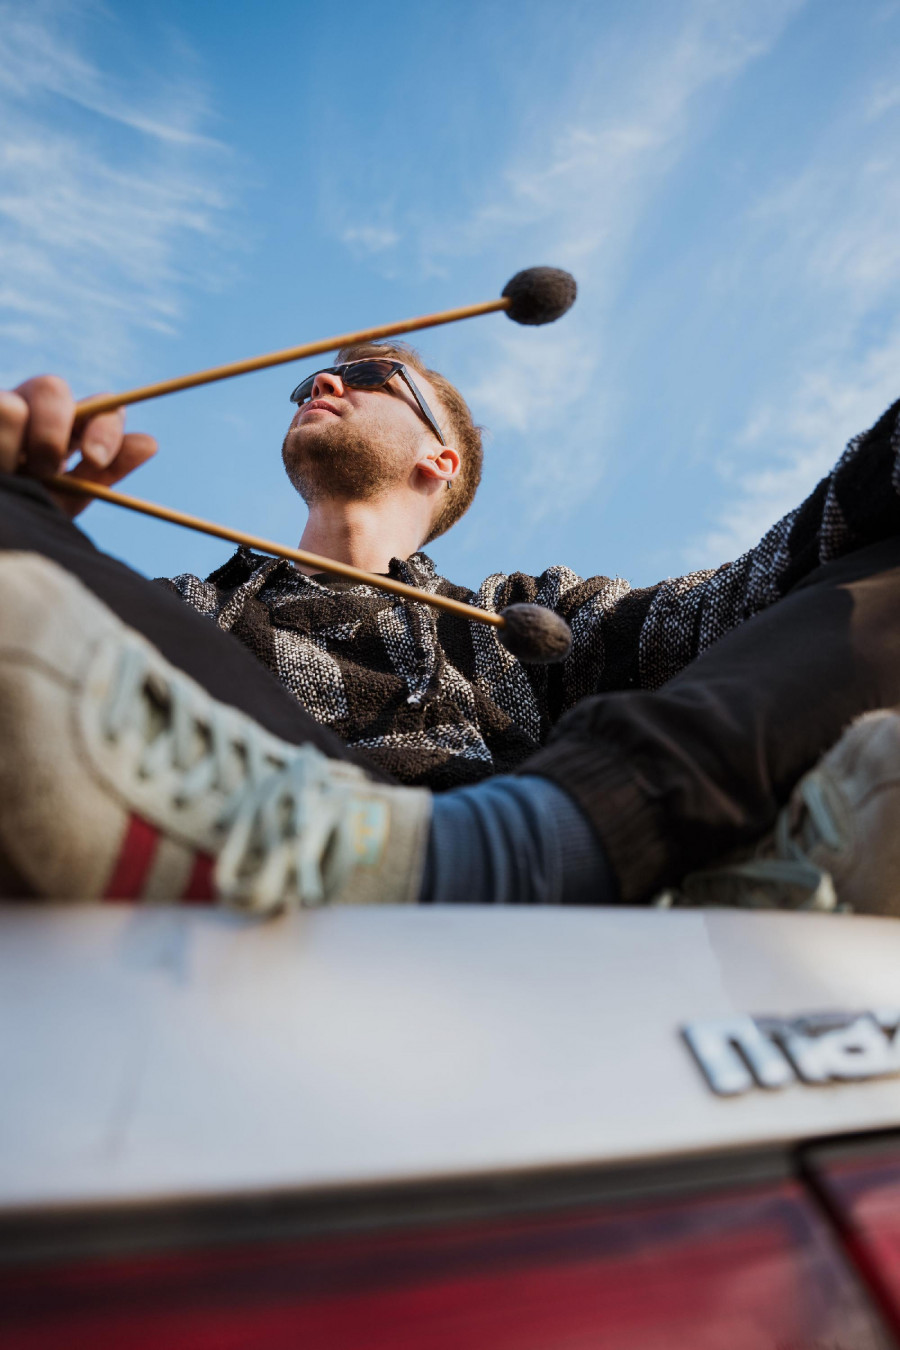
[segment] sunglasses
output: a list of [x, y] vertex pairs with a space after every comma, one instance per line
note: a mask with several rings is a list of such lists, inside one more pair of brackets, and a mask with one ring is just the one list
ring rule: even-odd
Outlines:
[[350, 388], [368, 390], [384, 387], [395, 375], [399, 375], [411, 392], [422, 414], [442, 445], [447, 444], [435, 418], [421, 394], [406, 366], [401, 362], [384, 358], [370, 358], [325, 368], [305, 378], [294, 390], [290, 396], [292, 402], [301, 405], [310, 399], [318, 376], [322, 374], [336, 375]]

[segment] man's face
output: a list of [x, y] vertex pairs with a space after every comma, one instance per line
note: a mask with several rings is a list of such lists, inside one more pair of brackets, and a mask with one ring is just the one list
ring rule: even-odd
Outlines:
[[[348, 387], [339, 376], [323, 371], [317, 375], [310, 400], [296, 410], [283, 444], [282, 456], [290, 481], [309, 505], [327, 498], [371, 500], [412, 479], [422, 452], [441, 448], [405, 383], [396, 375], [381, 389], [359, 390]], [[417, 371], [414, 376], [424, 399], [442, 422], [444, 415], [438, 394], [428, 380]]]

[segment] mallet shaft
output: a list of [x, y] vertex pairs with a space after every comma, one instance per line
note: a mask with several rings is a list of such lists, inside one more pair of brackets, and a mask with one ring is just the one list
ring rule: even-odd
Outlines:
[[505, 296], [494, 300], [372, 327], [234, 362], [137, 388], [118, 394], [102, 395], [81, 400], [76, 406], [76, 415], [79, 422], [97, 414], [185, 389], [335, 350], [346, 346], [453, 322], [508, 308], [511, 301]]
[[77, 496], [94, 498], [174, 524], [201, 532], [265, 553], [286, 559], [317, 570], [342, 576], [469, 619], [502, 628], [506, 621], [498, 614], [491, 613], [455, 599], [426, 592], [394, 579], [370, 573], [354, 566], [303, 550], [292, 548], [173, 509], [117, 492], [108, 488], [73, 477], [54, 475], [41, 480], [51, 489]]

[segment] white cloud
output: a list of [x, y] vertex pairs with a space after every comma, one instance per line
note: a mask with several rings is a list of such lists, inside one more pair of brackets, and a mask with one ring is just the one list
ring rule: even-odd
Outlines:
[[900, 90], [895, 83], [881, 83], [874, 89], [869, 98], [866, 111], [867, 119], [874, 121], [879, 119], [900, 104]]
[[809, 372], [783, 404], [759, 410], [740, 438], [740, 449], [762, 466], [731, 474], [731, 502], [711, 531], [693, 545], [687, 557], [688, 565], [707, 565], [711, 559], [734, 558], [756, 543], [773, 523], [800, 502], [834, 465], [850, 438], [867, 429], [897, 396], [900, 365], [900, 324], [886, 339], [873, 346], [857, 359], [834, 360], [829, 367]]
[[[581, 57], [556, 111], [546, 116], [541, 133], [515, 148], [498, 182], [469, 216], [432, 218], [418, 226], [423, 273], [440, 271], [449, 259], [502, 250], [508, 256], [569, 267], [579, 279], [579, 302], [563, 323], [537, 336], [534, 332], [466, 337], [466, 358], [471, 374], [465, 385], [477, 416], [499, 433], [513, 433], [523, 469], [520, 485], [524, 518], [533, 525], [550, 512], [574, 509], [598, 486], [613, 446], [619, 393], [607, 376], [610, 343], [615, 341], [613, 310], [627, 282], [632, 242], [666, 178], [706, 133], [704, 96], [726, 89], [752, 62], [768, 52], [804, 0], [697, 0], [679, 9], [678, 24], [655, 23], [653, 34], [634, 46], [635, 56], [627, 63], [612, 64], [600, 48]], [[565, 408], [566, 441], [565, 454], [547, 456], [547, 432]]]
[[201, 132], [206, 112], [197, 76], [181, 80], [174, 57], [171, 72], [128, 70], [128, 85], [93, 61], [85, 51], [91, 33], [114, 21], [102, 11], [76, 4], [47, 3], [25, 8], [13, 3], [0, 3], [3, 55], [0, 70], [0, 122], [5, 130], [0, 148], [0, 381], [5, 383], [51, 362], [79, 385], [93, 387], [129, 370], [141, 330], [169, 330], [178, 321], [185, 291], [203, 279], [202, 252], [218, 241], [223, 150]]
[[871, 130], [868, 99], [862, 98], [823, 139], [815, 160], [789, 183], [772, 191], [754, 210], [746, 239], [747, 257], [765, 271], [770, 288], [781, 286], [805, 318], [806, 338], [797, 344], [785, 343], [780, 373], [726, 451], [721, 472], [728, 485], [728, 502], [708, 532], [696, 540], [686, 555], [689, 566], [736, 555], [755, 543], [769, 526], [806, 496], [838, 458], [847, 440], [873, 423], [897, 396], [900, 365], [900, 242], [896, 223], [900, 215], [900, 182], [895, 145], [897, 118], [892, 118], [877, 139]]
[[373, 254], [383, 252], [395, 246], [400, 240], [399, 234], [392, 228], [369, 225], [346, 228], [341, 236], [343, 242], [360, 253], [367, 254]]
[[564, 329], [561, 336], [546, 329], [539, 332], [524, 330], [511, 325], [492, 345], [493, 360], [467, 387], [467, 395], [492, 427], [504, 427], [518, 433], [543, 429], [547, 418], [555, 418], [561, 404], [566, 405], [584, 393], [594, 366], [594, 357], [583, 350], [578, 337]]
[[483, 203], [465, 220], [449, 218], [444, 229], [433, 219], [422, 229], [424, 250], [451, 255], [478, 252], [501, 235], [536, 236], [572, 264], [593, 258], [596, 272], [610, 280], [634, 223], [664, 178], [705, 127], [696, 100], [706, 91], [736, 79], [750, 62], [764, 55], [805, 0], [696, 0], [679, 8], [679, 22], [670, 28], [657, 15], [652, 34], [643, 31], [632, 60], [612, 62], [601, 46], [575, 60], [568, 89], [542, 120], [543, 132], [514, 148], [497, 190], [487, 192]]
[[[405, 259], [418, 256], [423, 276], [445, 273], [452, 260], [497, 252], [527, 262], [549, 262], [570, 268], [578, 277], [580, 301], [561, 325], [544, 331], [466, 331], [462, 381], [478, 418], [515, 441], [523, 517], [533, 524], [550, 512], [578, 506], [602, 478], [619, 395], [606, 376], [611, 309], [626, 277], [632, 240], [667, 175], [705, 132], [701, 95], [725, 87], [768, 50], [804, 0], [696, 0], [678, 8], [677, 18], [655, 19], [651, 34], [642, 31], [626, 62], [601, 45], [575, 59], [567, 86], [538, 120], [532, 107], [527, 138], [511, 148], [506, 165], [489, 170], [482, 200], [467, 212], [454, 211], [442, 200], [439, 212], [426, 214], [419, 200], [406, 219], [399, 219], [393, 191], [378, 208], [392, 228], [374, 231], [370, 246], [382, 250], [386, 273], [396, 264], [391, 250], [402, 237]], [[547, 459], [547, 435], [565, 408], [566, 453]], [[349, 231], [343, 238], [359, 247], [361, 231]]]

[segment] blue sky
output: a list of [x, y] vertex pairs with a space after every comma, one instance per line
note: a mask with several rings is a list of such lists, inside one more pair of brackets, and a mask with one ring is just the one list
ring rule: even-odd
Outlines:
[[[41, 369], [65, 374], [79, 394], [122, 387], [367, 325], [496, 296], [517, 269], [542, 262], [568, 267], [580, 283], [576, 309], [547, 329], [518, 329], [500, 314], [419, 335], [424, 358], [458, 383], [489, 432], [484, 484], [469, 515], [431, 550], [444, 574], [471, 585], [489, 573], [566, 563], [582, 574], [615, 572], [638, 584], [733, 558], [813, 487], [853, 434], [871, 424], [900, 389], [900, 4], [871, 0], [568, 0], [324, 5], [163, 0], [151, 5], [0, 1], [0, 381], [8, 386]], [[129, 481], [129, 491], [289, 543], [299, 538], [306, 510], [282, 477], [279, 448], [291, 410], [286, 396], [308, 364], [277, 369], [132, 408], [128, 424], [159, 436], [159, 458]], [[212, 569], [227, 545], [95, 506], [81, 520], [97, 542], [151, 575]]]

